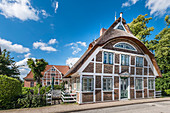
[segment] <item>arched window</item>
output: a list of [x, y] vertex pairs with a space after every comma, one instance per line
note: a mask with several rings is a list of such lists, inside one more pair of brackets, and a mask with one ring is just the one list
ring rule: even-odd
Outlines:
[[118, 48], [131, 50], [136, 51], [136, 50], [133, 46], [129, 44], [124, 42], [122, 42], [115, 44], [114, 47]]

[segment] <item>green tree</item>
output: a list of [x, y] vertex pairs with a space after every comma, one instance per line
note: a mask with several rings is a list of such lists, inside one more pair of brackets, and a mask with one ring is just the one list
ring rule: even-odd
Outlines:
[[48, 65], [47, 61], [46, 63], [44, 59], [36, 59], [34, 62], [34, 60], [30, 58], [29, 60], [28, 58], [27, 64], [33, 73], [34, 80], [36, 80], [38, 86], [39, 84], [41, 87], [41, 77], [42, 77], [44, 76], [40, 73], [43, 72], [45, 70], [46, 66], [47, 65]]
[[154, 40], [149, 44], [153, 45], [149, 47], [154, 50], [156, 59], [159, 67], [160, 67], [161, 72], [164, 73], [168, 73], [170, 70], [170, 30], [169, 26], [170, 22], [170, 17], [168, 14], [165, 18], [166, 26], [157, 36], [156, 34], [155, 40]]
[[1, 54], [0, 52], [0, 74], [2, 75], [6, 75], [10, 77], [14, 77], [15, 75], [19, 75], [20, 74], [19, 69], [18, 71], [19, 66], [17, 66], [15, 61], [13, 60], [14, 58], [10, 56], [10, 52], [8, 52], [5, 48], [2, 52]]
[[153, 17], [146, 18], [147, 14], [143, 15], [139, 15], [135, 20], [134, 18], [132, 22], [128, 24], [130, 29], [134, 36], [135, 36], [145, 44], [147, 45], [145, 46], [149, 46], [149, 43], [146, 39], [147, 35], [148, 36], [152, 34], [150, 32], [154, 30], [154, 27], [148, 27], [147, 25], [152, 18]]
[[[167, 91], [168, 93], [170, 90], [170, 27], [169, 29], [170, 21], [170, 15], [167, 15], [165, 18], [166, 25], [164, 29], [157, 35], [156, 34], [155, 40], [154, 40], [151, 42], [152, 46], [149, 46], [154, 50], [155, 54], [155, 57], [157, 61], [158, 65], [159, 66], [163, 76], [162, 78], [157, 78], [156, 81], [156, 89], [158, 90], [162, 90], [163, 92], [163, 93]], [[168, 94], [167, 92], [166, 94]]]

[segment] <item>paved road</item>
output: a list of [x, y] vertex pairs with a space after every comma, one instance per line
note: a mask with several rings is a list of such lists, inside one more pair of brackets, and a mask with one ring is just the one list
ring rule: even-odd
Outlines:
[[170, 101], [165, 101], [163, 102], [147, 103], [141, 104], [129, 105], [116, 107], [112, 107], [100, 109], [96, 109], [83, 111], [75, 112], [78, 113], [170, 113]]

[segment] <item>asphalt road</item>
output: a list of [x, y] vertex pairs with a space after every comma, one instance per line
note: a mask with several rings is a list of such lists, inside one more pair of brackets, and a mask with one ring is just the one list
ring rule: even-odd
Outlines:
[[147, 103], [141, 104], [129, 105], [116, 107], [112, 107], [100, 109], [86, 110], [87, 111], [72, 112], [73, 113], [170, 113], [170, 101], [163, 101], [163, 102]]

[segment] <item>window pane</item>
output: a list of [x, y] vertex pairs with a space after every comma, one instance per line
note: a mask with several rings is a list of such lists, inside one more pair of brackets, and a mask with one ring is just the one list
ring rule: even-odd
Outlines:
[[125, 43], [119, 43], [115, 45], [115, 47], [120, 48], [131, 50], [137, 50], [129, 44]]
[[143, 67], [143, 57], [136, 57], [136, 66], [141, 67]]
[[135, 86], [136, 84], [136, 89], [142, 89], [143, 88], [142, 83], [142, 79], [136, 79], [136, 83]]
[[104, 52], [104, 62], [106, 65], [107, 61], [107, 52]]
[[111, 53], [109, 53], [109, 64], [113, 64], [113, 54]]

